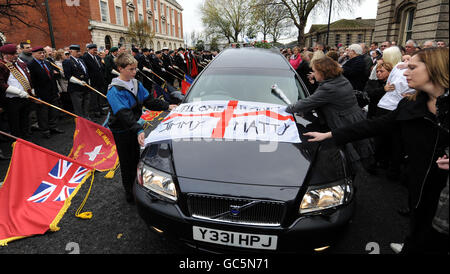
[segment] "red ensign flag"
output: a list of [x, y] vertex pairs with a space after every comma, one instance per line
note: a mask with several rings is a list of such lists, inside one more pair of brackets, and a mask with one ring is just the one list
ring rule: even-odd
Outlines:
[[18, 138], [15, 144], [12, 157], [7, 175], [3, 185], [0, 189], [0, 246], [5, 245], [10, 241], [38, 234], [43, 234], [49, 229], [53, 231], [60, 230], [57, 226], [70, 204], [72, 198], [93, 172], [92, 168], [72, 160], [66, 157]]

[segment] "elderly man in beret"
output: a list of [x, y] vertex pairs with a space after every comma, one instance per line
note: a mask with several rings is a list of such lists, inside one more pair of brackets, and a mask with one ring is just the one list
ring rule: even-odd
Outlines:
[[12, 135], [22, 138], [28, 138], [29, 122], [29, 108], [30, 104], [28, 100], [28, 96], [33, 94], [31, 77], [26, 64], [22, 61], [18, 61], [17, 46], [13, 44], [8, 44], [0, 47], [1, 58], [0, 63], [0, 97], [4, 104], [8, 117], [8, 121], [10, 129]]
[[87, 119], [91, 119], [89, 115], [89, 108], [90, 94], [92, 91], [86, 86], [89, 82], [89, 72], [87, 67], [85, 63], [81, 58], [81, 49], [79, 45], [72, 45], [69, 47], [70, 53], [70, 57], [63, 61], [63, 68], [66, 79], [69, 81], [68, 85], [67, 90], [71, 98], [75, 114], [82, 117]]
[[[89, 73], [90, 85], [101, 93], [106, 94], [105, 66], [102, 62], [102, 60], [98, 55], [98, 50], [96, 44], [88, 44], [87, 47], [87, 51], [82, 58], [88, 69]], [[92, 91], [90, 94], [90, 110], [96, 118], [100, 118], [102, 114], [107, 114], [103, 112], [103, 111], [101, 106], [106, 104], [106, 100], [97, 93]]]
[[[50, 63], [46, 59], [45, 48], [38, 46], [32, 49], [33, 61], [29, 63], [28, 67], [30, 71], [31, 78], [35, 91], [36, 97], [44, 101], [53, 105], [57, 105], [59, 96], [55, 76], [54, 69]], [[38, 123], [44, 137], [46, 138], [50, 138], [52, 134], [60, 134], [65, 132], [57, 128], [58, 114], [58, 110], [43, 104], [38, 104], [37, 111]]]

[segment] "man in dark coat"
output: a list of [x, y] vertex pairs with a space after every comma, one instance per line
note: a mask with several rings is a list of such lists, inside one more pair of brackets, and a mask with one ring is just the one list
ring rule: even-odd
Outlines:
[[106, 86], [108, 86], [112, 81], [112, 79], [117, 77], [118, 75], [113, 73], [113, 70], [118, 71], [117, 67], [114, 62], [114, 58], [118, 56], [118, 50], [120, 50], [116, 47], [112, 47], [107, 55], [104, 60], [105, 66], [105, 70]]
[[[40, 99], [52, 105], [58, 105], [58, 91], [55, 77], [54, 70], [49, 62], [45, 61], [45, 52], [43, 48], [38, 46], [32, 49], [33, 57], [33, 61], [30, 62], [28, 66], [30, 73], [36, 96]], [[51, 138], [51, 133], [58, 134], [64, 133], [64, 131], [57, 128], [58, 114], [58, 110], [43, 104], [39, 104], [37, 107], [37, 117], [39, 126], [45, 138]]]
[[153, 85], [153, 82], [148, 79], [152, 79], [152, 74], [147, 71], [144, 70], [144, 68], [152, 70], [152, 66], [150, 54], [150, 50], [146, 48], [142, 49], [142, 54], [139, 59], [138, 62], [138, 67], [141, 72], [137, 74], [146, 75], [142, 77], [143, 79], [142, 84], [143, 82], [144, 87], [150, 92], [154, 89], [152, 89]]
[[[98, 56], [97, 45], [95, 44], [89, 44], [87, 47], [87, 51], [82, 58], [87, 67], [89, 73], [90, 85], [97, 90], [106, 95], [106, 91], [105, 68], [100, 57]], [[95, 117], [99, 118], [103, 114], [105, 114], [101, 106], [105, 104], [106, 99], [95, 92], [92, 91], [90, 94], [90, 111], [94, 112]]]
[[80, 45], [73, 45], [69, 47], [71, 56], [63, 61], [63, 68], [65, 75], [66, 79], [69, 81], [68, 85], [67, 90], [70, 95], [73, 105], [75, 114], [84, 118], [90, 119], [89, 114], [89, 102], [91, 90], [83, 85], [88, 83], [89, 79], [89, 75], [87, 67], [83, 60], [81, 58]]
[[184, 54], [185, 53], [185, 49], [184, 48], [180, 48], [179, 47], [178, 52], [175, 57], [175, 64], [173, 64], [186, 74], [188, 70], [187, 71], [187, 67]]
[[341, 67], [344, 69], [343, 75], [349, 80], [352, 85], [354, 90], [362, 91], [363, 90], [368, 79], [368, 75], [366, 72], [366, 63], [363, 55], [362, 54], [362, 50], [361, 46], [357, 44], [352, 44], [354, 45], [349, 46], [349, 55], [350, 59]]

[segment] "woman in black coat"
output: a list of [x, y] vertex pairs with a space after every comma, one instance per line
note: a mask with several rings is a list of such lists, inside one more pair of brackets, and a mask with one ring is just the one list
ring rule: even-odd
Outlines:
[[448, 176], [448, 170], [441, 170], [436, 163], [439, 158], [444, 158], [448, 162], [448, 155], [449, 137], [449, 90], [449, 48], [430, 48], [419, 51], [415, 54], [408, 65], [408, 69], [405, 73], [410, 87], [417, 90], [415, 95], [404, 99], [400, 102], [396, 110], [386, 115], [373, 120], [368, 120], [343, 128], [336, 129], [326, 133], [310, 133], [304, 134], [312, 137], [311, 142], [321, 141], [332, 137], [337, 144], [344, 144], [356, 140], [375, 136], [398, 128], [402, 139], [403, 148], [408, 156], [406, 174], [409, 193], [409, 202], [411, 210], [411, 236], [406, 238], [402, 253], [442, 253], [447, 254], [449, 249], [448, 235], [437, 232], [432, 226], [432, 220], [435, 215], [441, 190], [445, 187]]
[[[300, 100], [294, 104], [289, 105], [286, 110], [289, 113], [306, 113], [314, 109], [320, 112], [324, 117], [329, 128], [333, 130], [342, 127], [361, 121], [365, 119], [365, 115], [359, 107], [350, 82], [342, 75], [342, 70], [337, 62], [328, 57], [324, 57], [313, 61], [312, 67], [316, 79], [319, 85], [314, 94], [307, 98]], [[351, 163], [363, 159], [370, 159], [373, 153], [373, 150], [368, 139], [354, 142], [346, 145], [346, 154]]]
[[378, 67], [376, 69], [377, 80], [368, 80], [364, 89], [367, 93], [370, 99], [370, 102], [368, 106], [368, 110], [367, 119], [371, 119], [376, 116], [377, 108], [378, 103], [387, 91], [386, 90], [386, 83], [390, 73], [394, 67], [389, 63], [383, 63], [376, 66]]

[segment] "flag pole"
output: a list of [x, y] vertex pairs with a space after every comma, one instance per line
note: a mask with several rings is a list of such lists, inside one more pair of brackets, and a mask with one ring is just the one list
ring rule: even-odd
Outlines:
[[158, 84], [154, 81], [140, 70], [141, 69], [136, 70], [139, 72], [150, 81], [155, 84]]
[[38, 102], [54, 108], [63, 112], [74, 117], [75, 118], [76, 118], [80, 117], [76, 115], [63, 109], [48, 103], [37, 98], [32, 96], [27, 97]]
[[177, 76], [166, 70], [166, 72], [173, 76], [179, 80], [183, 80], [181, 78]]
[[[93, 91], [97, 93], [101, 96], [105, 98], [107, 98], [107, 96], [95, 89], [89, 85], [87, 84], [83, 85], [86, 87], [87, 87]], [[50, 61], [51, 66], [52, 64], [53, 66], [61, 71], [63, 71], [63, 69], [55, 64], [51, 62]]]
[[19, 139], [19, 138], [5, 132], [1, 131], [0, 130], [0, 134], [1, 134], [8, 137], [16, 140]]
[[106, 100], [107, 96], [102, 93], [94, 88], [87, 84], [83, 85], [86, 87], [87, 87], [93, 91], [97, 93], [101, 96], [105, 98]]

